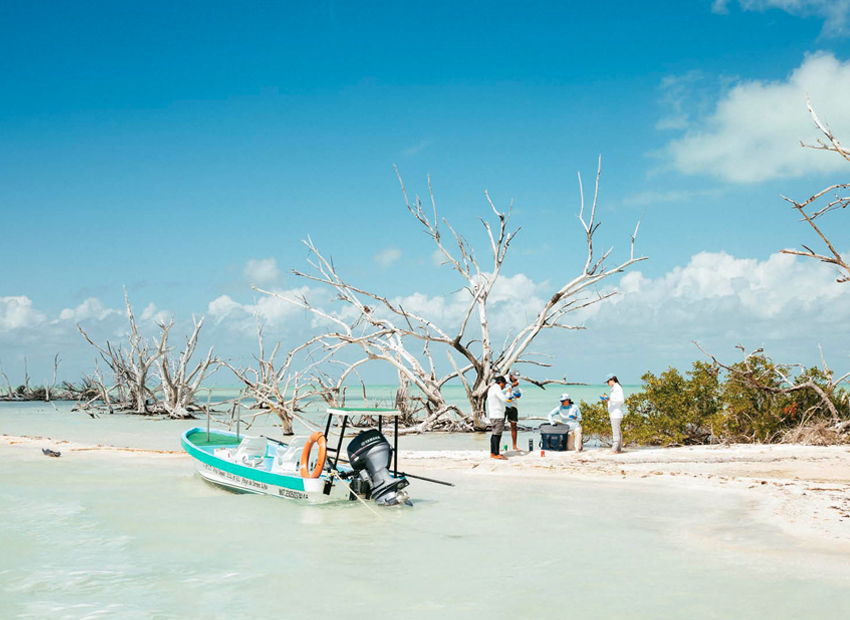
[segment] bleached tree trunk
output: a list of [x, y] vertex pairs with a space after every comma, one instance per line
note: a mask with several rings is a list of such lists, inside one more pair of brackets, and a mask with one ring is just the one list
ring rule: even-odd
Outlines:
[[45, 380], [45, 401], [49, 402], [51, 398], [51, 390], [55, 387], [57, 379], [58, 367], [60, 360], [58, 352], [54, 358], [52, 381], [49, 383]]
[[[193, 316], [194, 331], [186, 340], [186, 346], [173, 361], [167, 353], [158, 357], [157, 364], [162, 399], [158, 406], [172, 418], [179, 419], [191, 417], [191, 411], [200, 409], [196, 396], [203, 380], [213, 372], [218, 361], [213, 355], [213, 347], [210, 348], [205, 358], [199, 362], [190, 371], [190, 363], [197, 347], [200, 332], [203, 325], [203, 318], [198, 320]], [[165, 348], [167, 346], [167, 338], [170, 325], [158, 324], [161, 330]]]
[[13, 388], [8, 377], [4, 371], [0, 369], [0, 375], [2, 375], [6, 383], [8, 392], [8, 397], [11, 401], [15, 399], [15, 393]]

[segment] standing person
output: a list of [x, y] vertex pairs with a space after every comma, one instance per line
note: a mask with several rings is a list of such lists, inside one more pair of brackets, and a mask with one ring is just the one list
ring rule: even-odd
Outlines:
[[486, 407], [491, 426], [490, 451], [490, 458], [502, 460], [507, 460], [506, 457], [499, 453], [499, 445], [504, 428], [506, 405], [508, 398], [509, 392], [506, 388], [507, 383], [504, 377], [500, 375], [497, 376], [493, 385], [488, 389], [487, 396]]
[[569, 426], [569, 432], [574, 432], [575, 442], [575, 451], [583, 451], [582, 432], [582, 428], [580, 422], [582, 418], [581, 412], [578, 406], [572, 402], [570, 395], [567, 393], [563, 393], [560, 398], [560, 404], [548, 414], [549, 423], [553, 425], [558, 424], [563, 424]]
[[606, 382], [611, 389], [609, 395], [601, 397], [608, 403], [609, 418], [612, 428], [613, 439], [612, 452], [617, 453], [622, 452], [622, 438], [621, 425], [624, 414], [625, 401], [622, 387], [615, 374], [609, 374], [606, 378]]
[[510, 388], [511, 394], [507, 402], [506, 411], [506, 417], [510, 424], [512, 444], [513, 451], [518, 451], [517, 442], [517, 435], [518, 413], [517, 401], [523, 395], [518, 385], [521, 374], [517, 369], [510, 371], [509, 375], [511, 386]]

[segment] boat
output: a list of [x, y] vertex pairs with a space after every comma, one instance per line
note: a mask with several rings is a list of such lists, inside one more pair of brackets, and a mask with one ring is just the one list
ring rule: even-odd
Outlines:
[[[398, 471], [398, 411], [393, 409], [367, 408], [332, 408], [327, 410], [327, 419], [324, 432], [318, 431], [310, 435], [295, 436], [286, 442], [263, 436], [248, 436], [235, 432], [209, 429], [209, 419], [206, 428], [191, 428], [182, 435], [181, 446], [194, 459], [197, 471], [204, 480], [232, 491], [266, 495], [315, 503], [344, 500], [372, 500], [380, 506], [411, 505], [405, 489], [409, 484], [408, 475]], [[360, 431], [346, 446], [346, 458], [342, 458], [343, 443], [351, 415], [377, 416], [378, 428]], [[333, 418], [341, 419], [336, 447], [327, 447]], [[386, 416], [394, 420], [393, 446], [383, 434], [383, 423]]]

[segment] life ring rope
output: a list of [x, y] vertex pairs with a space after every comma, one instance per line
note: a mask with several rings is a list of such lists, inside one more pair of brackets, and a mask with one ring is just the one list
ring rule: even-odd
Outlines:
[[[325, 436], [321, 432], [317, 431], [310, 435], [302, 451], [300, 462], [300, 474], [302, 478], [310, 478], [315, 479], [320, 477], [325, 464], [327, 453], [327, 444]], [[309, 460], [314, 444], [318, 444], [319, 452], [318, 459], [311, 473], [309, 470]]]

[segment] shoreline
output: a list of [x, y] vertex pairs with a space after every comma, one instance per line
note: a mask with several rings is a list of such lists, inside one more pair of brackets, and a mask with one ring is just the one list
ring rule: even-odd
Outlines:
[[[542, 458], [539, 452], [507, 452], [508, 461], [495, 461], [482, 451], [440, 450], [399, 451], [400, 469], [442, 471], [477, 476], [488, 475], [560, 480], [570, 479], [601, 483], [616, 482], [634, 487], [663, 485], [705, 492], [733, 492], [753, 502], [755, 517], [804, 542], [850, 553], [850, 447], [828, 446], [738, 444], [729, 446], [705, 446], [647, 449], [614, 454], [602, 449], [560, 453], [548, 452]], [[121, 458], [148, 457], [191, 460], [183, 451], [131, 448], [101, 444], [85, 444], [43, 437], [0, 435], [0, 458], [6, 450], [38, 450], [38, 458], [45, 458], [40, 453], [41, 447], [61, 451], [62, 458], [81, 458], [98, 455]]]

